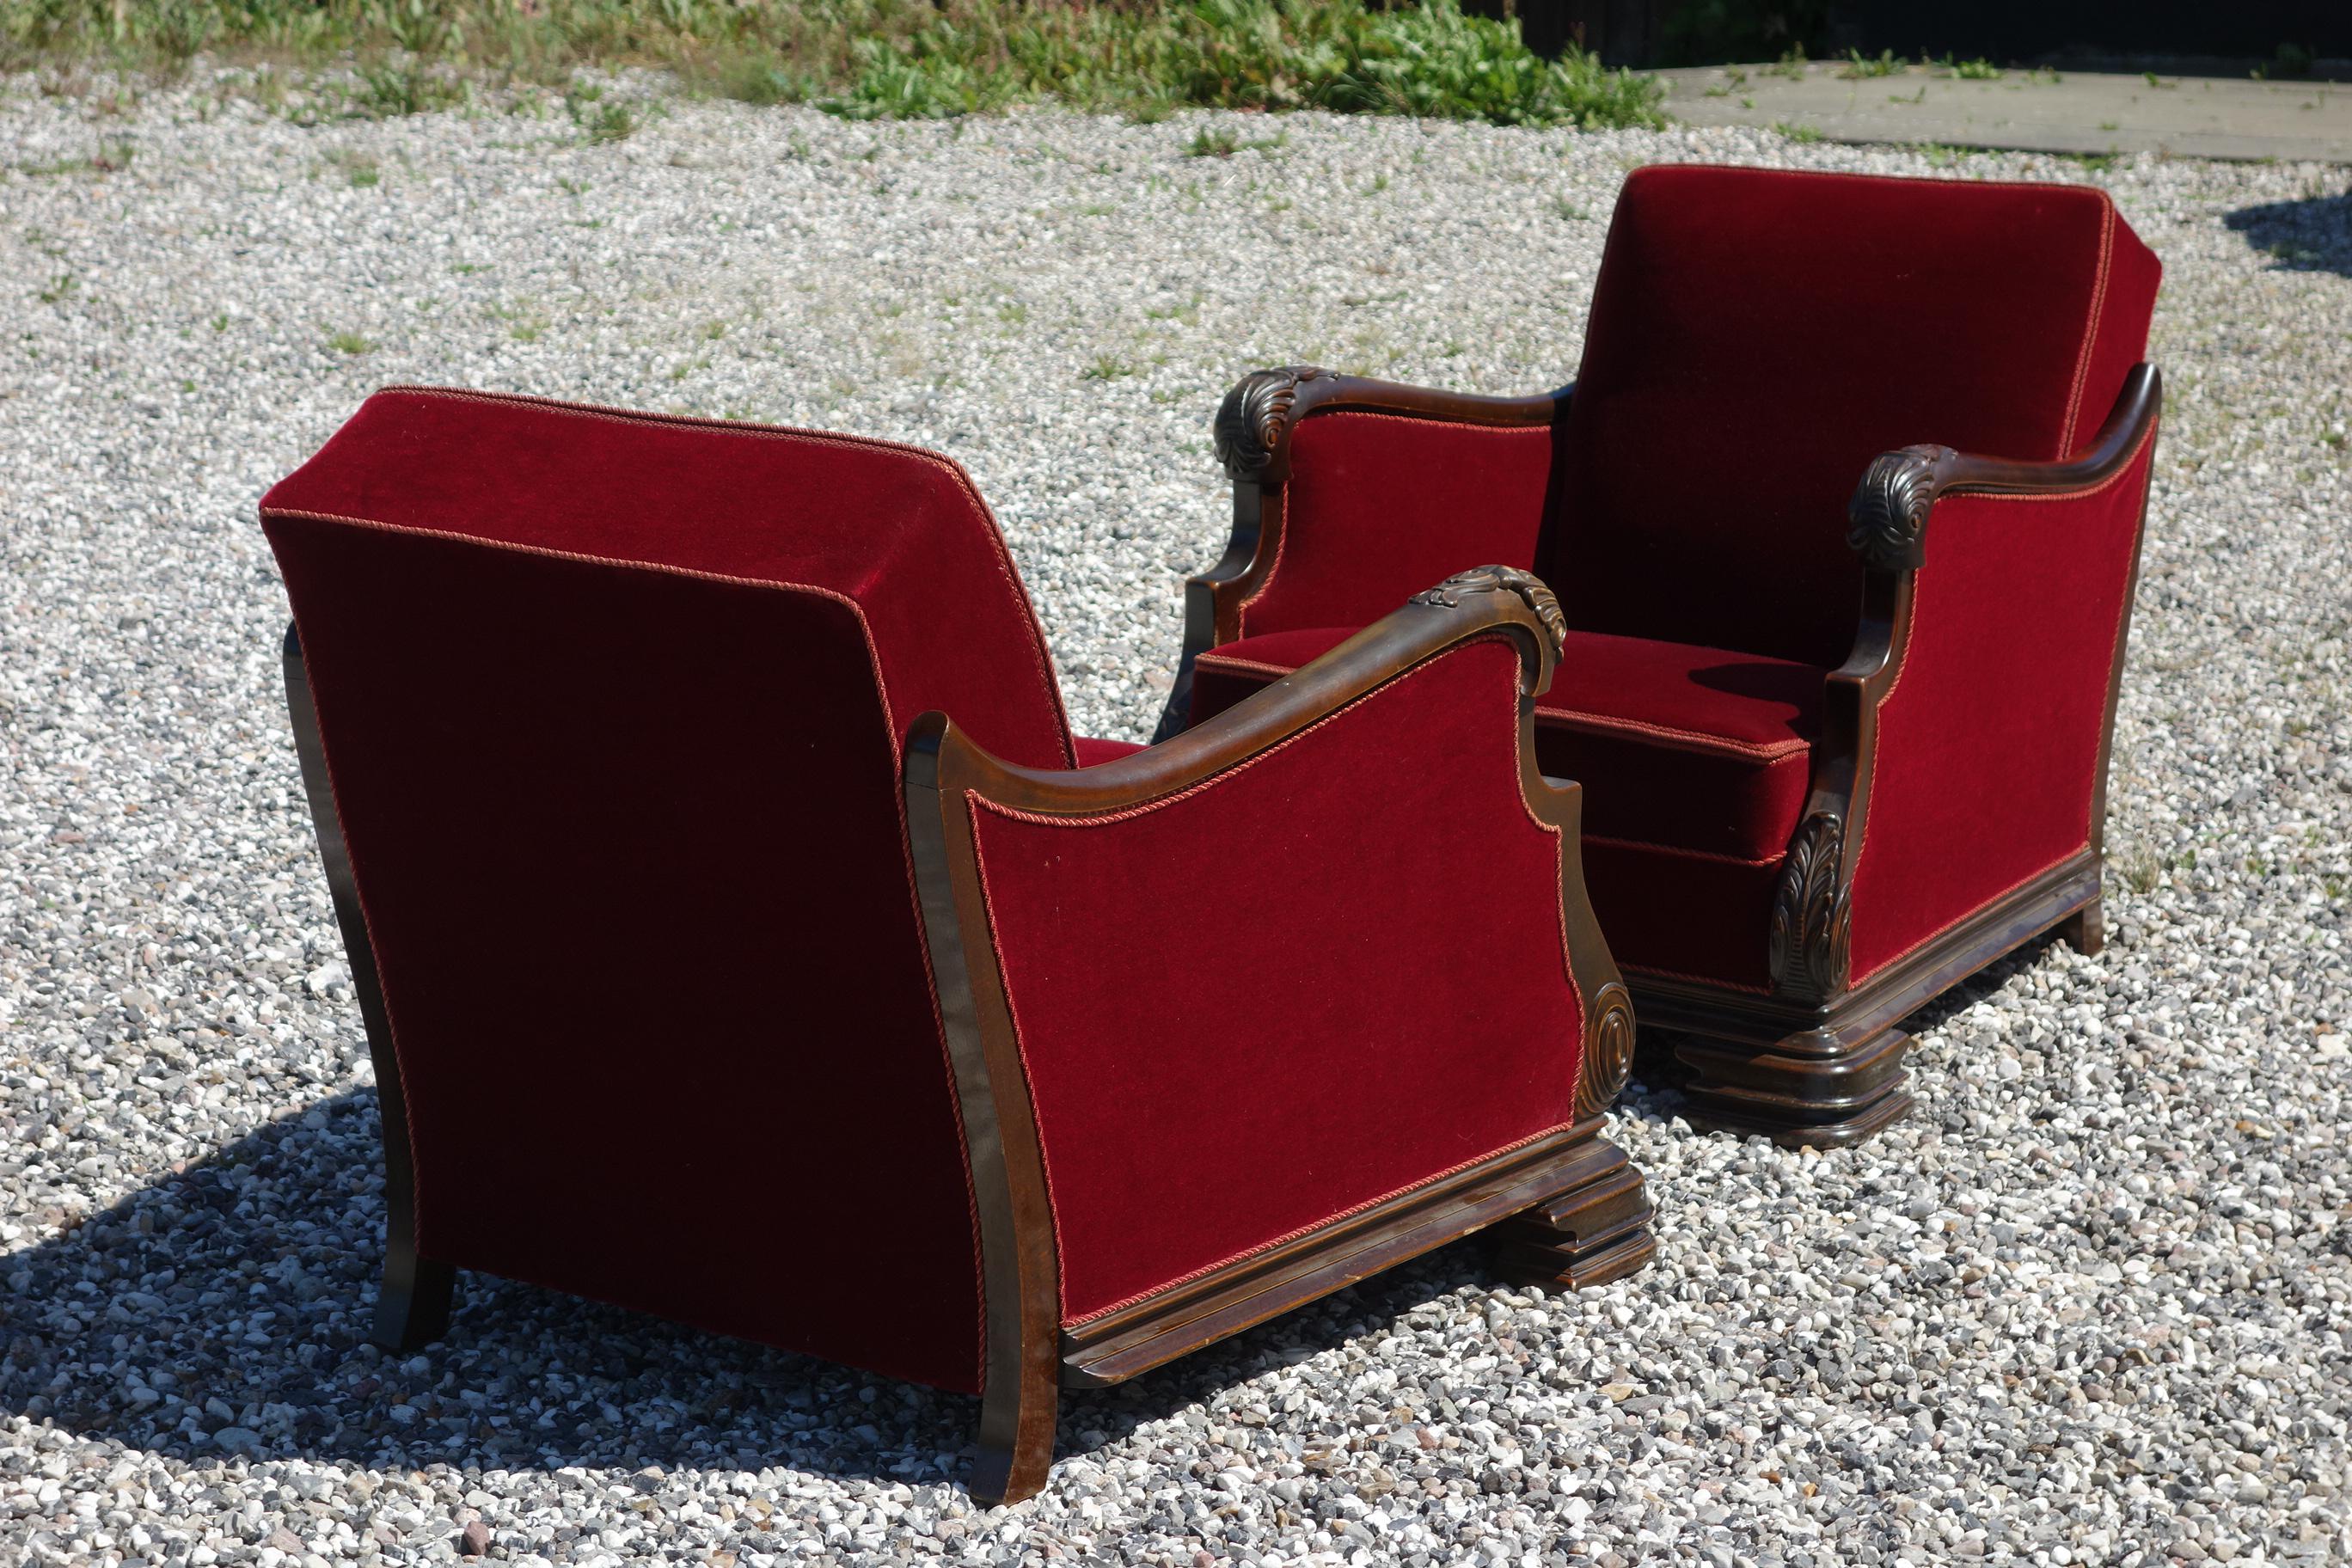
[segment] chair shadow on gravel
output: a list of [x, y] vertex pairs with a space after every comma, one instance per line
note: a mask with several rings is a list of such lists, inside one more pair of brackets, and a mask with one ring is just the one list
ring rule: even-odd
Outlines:
[[[365, 1341], [375, 1297], [382, 1218], [375, 1096], [363, 1090], [326, 1099], [134, 1194], [57, 1237], [0, 1257], [0, 1411], [186, 1462], [311, 1460], [368, 1468], [551, 1470], [562, 1468], [756, 1470], [777, 1465], [853, 1481], [961, 1484], [971, 1461], [979, 1402], [481, 1274], [461, 1273], [456, 1318], [444, 1340], [403, 1358]], [[1498, 1284], [1481, 1239], [1470, 1237], [1117, 1388], [1065, 1396], [1061, 1457], [1082, 1456], [1258, 1376], [1388, 1325], [1448, 1291]]]
[[2271, 258], [2277, 269], [2328, 272], [2352, 277], [2352, 194], [2252, 205], [2225, 214], [2225, 226], [2243, 235], [2251, 247]]

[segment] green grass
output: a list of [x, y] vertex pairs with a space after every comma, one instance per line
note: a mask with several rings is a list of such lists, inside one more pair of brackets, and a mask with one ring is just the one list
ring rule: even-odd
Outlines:
[[1935, 62], [1951, 76], [1960, 79], [2000, 79], [2004, 74], [2003, 70], [1988, 59], [1980, 58], [1958, 62], [1948, 53], [1939, 61]]
[[1286, 144], [1287, 132], [1278, 132], [1272, 137], [1241, 138], [1231, 129], [1220, 128], [1215, 130], [1204, 129], [1197, 132], [1186, 148], [1187, 155], [1197, 157], [1230, 157], [1242, 151], [1273, 152]]
[[97, 153], [86, 157], [18, 165], [19, 172], [30, 176], [42, 177], [66, 174], [118, 173], [129, 167], [135, 154], [134, 145], [125, 139], [106, 139], [101, 142]]
[[565, 92], [564, 102], [570, 117], [590, 142], [599, 143], [621, 141], [634, 133], [639, 123], [637, 111], [620, 100], [604, 99], [602, 87], [576, 82]]
[[1842, 79], [1859, 79], [1900, 74], [1906, 68], [1905, 62], [1897, 59], [1891, 49], [1885, 50], [1875, 58], [1865, 57], [1857, 50], [1849, 48], [1847, 61], [1836, 74]]
[[330, 334], [326, 346], [348, 355], [361, 355], [371, 352], [376, 346], [373, 341], [355, 331], [342, 331]]
[[330, 153], [328, 161], [330, 165], [341, 171], [353, 189], [377, 186], [382, 179], [380, 166], [374, 158], [345, 150]]
[[[1526, 48], [1513, 22], [1465, 16], [1457, 0], [804, 0], [742, 5], [730, 0], [0, 0], [0, 70], [89, 66], [170, 73], [202, 51], [227, 62], [267, 64], [251, 77], [255, 97], [285, 94], [281, 67], [352, 67], [359, 82], [339, 106], [348, 115], [402, 114], [457, 107], [481, 79], [567, 85], [580, 68], [668, 67], [692, 88], [756, 103], [810, 102], [848, 118], [941, 118], [1044, 100], [1151, 120], [1181, 106], [1276, 110], [1303, 108], [1586, 128], [1663, 124], [1661, 84], [1574, 52], [1550, 61]], [[590, 141], [616, 141], [636, 128], [635, 110], [572, 88], [564, 105]]]

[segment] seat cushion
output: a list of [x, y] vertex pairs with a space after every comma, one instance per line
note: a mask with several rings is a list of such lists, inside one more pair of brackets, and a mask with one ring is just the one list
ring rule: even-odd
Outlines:
[[[1538, 701], [1538, 755], [1545, 773], [1583, 784], [1585, 837], [1744, 863], [1777, 860], [1794, 833], [1810, 779], [1810, 747], [1818, 731], [1826, 672], [1818, 667], [1710, 648], [1592, 632], [1570, 631], [1550, 688]], [[1320, 656], [1354, 633], [1354, 627], [1277, 632], [1237, 640], [1202, 655], [1196, 668], [1192, 716], [1197, 722]]]

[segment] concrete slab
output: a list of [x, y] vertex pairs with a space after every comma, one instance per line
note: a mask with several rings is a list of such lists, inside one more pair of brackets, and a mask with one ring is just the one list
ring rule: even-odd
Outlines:
[[2220, 159], [2352, 163], [2352, 86], [2331, 82], [2013, 69], [1992, 79], [1961, 79], [1944, 68], [1907, 65], [1888, 75], [1857, 76], [1847, 64], [1819, 62], [1806, 65], [1689, 68], [1656, 72], [1667, 83], [1666, 110], [1695, 125], [1777, 126], [1840, 142], [1947, 144], [2084, 154], [2148, 152]]

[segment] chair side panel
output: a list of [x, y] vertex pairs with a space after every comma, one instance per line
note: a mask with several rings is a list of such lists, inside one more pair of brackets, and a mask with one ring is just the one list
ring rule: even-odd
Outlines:
[[2093, 843], [2109, 685], [2124, 643], [2141, 515], [2153, 453], [2152, 438], [2126, 470], [2093, 496], [2077, 499], [1960, 495], [1937, 504], [1900, 676], [1879, 709], [1874, 773], [1853, 890], [1852, 976], [1856, 983], [1988, 902]]
[[1082, 1319], [1572, 1121], [1582, 1010], [1563, 944], [1559, 831], [1533, 817], [1520, 791], [1517, 653], [1499, 641], [1464, 648], [1412, 672], [1197, 791], [1108, 817], [1047, 820], [978, 803], [974, 827], [992, 928], [1037, 1118], [1058, 1243], [1065, 1321]]
[[920, 1381], [970, 1391], [979, 1384], [977, 1249], [960, 1134], [912, 899], [892, 736], [860, 617], [845, 600], [778, 586], [731, 583], [369, 526], [273, 515], [267, 520], [294, 605], [336, 797], [383, 984], [415, 1148], [418, 1247], [424, 1255]]

